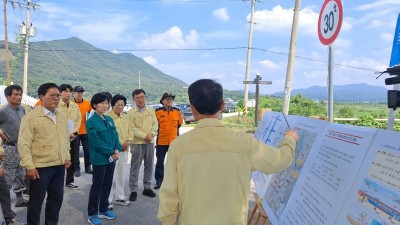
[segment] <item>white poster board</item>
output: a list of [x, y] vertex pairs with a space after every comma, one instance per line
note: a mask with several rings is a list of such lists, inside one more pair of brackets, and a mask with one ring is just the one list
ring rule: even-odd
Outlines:
[[328, 122], [311, 118], [298, 117], [295, 123], [291, 128], [297, 131], [300, 138], [296, 146], [294, 160], [290, 167], [282, 172], [271, 175], [272, 177], [263, 195], [258, 195], [263, 197], [263, 206], [268, 215], [270, 220], [273, 224], [277, 224], [280, 219], [279, 219], [285, 209], [292, 192], [306, 162], [314, 143], [320, 134], [320, 131], [324, 129], [328, 124]]
[[371, 225], [400, 225], [400, 133], [386, 130], [379, 130], [376, 135], [363, 165], [352, 188], [336, 223], [342, 225], [352, 225], [356, 224]]
[[[348, 225], [400, 225], [400, 133], [396, 132], [371, 128], [334, 124], [310, 118], [287, 116], [290, 127], [298, 131], [300, 138], [297, 144], [295, 159], [290, 168], [277, 174], [265, 175], [259, 172], [252, 173], [258, 194], [263, 200], [262, 204], [272, 224], [276, 225], [299, 224]], [[267, 144], [277, 146], [288, 128], [286, 121], [276, 112], [267, 112], [262, 119], [254, 137]]]

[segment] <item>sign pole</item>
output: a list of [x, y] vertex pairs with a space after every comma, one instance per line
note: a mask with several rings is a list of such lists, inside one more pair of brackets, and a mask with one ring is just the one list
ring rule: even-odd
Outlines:
[[270, 85], [273, 83], [270, 81], [262, 81], [261, 82], [262, 78], [258, 72], [254, 81], [243, 81], [244, 84], [256, 84], [256, 91], [255, 114], [255, 126], [259, 125], [258, 124], [258, 110], [259, 90], [259, 84], [263, 84]]
[[328, 68], [328, 118], [330, 122], [333, 122], [333, 44], [329, 45], [329, 51]]
[[328, 108], [327, 112], [329, 121], [333, 123], [333, 43], [337, 37], [340, 31], [342, 23], [343, 17], [343, 6], [341, 0], [326, 0], [323, 4], [319, 15], [318, 26], [318, 36], [322, 44], [329, 46], [328, 61], [328, 76], [327, 80], [328, 94]]

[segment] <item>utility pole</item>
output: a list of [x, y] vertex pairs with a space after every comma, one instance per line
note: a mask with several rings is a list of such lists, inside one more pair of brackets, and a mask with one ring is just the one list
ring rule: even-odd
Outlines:
[[8, 41], [8, 37], [7, 20], [7, 0], [4, 0], [4, 19], [5, 37], [5, 51], [6, 55], [5, 56], [6, 62], [7, 80], [7, 85], [11, 85], [12, 80], [11, 82], [10, 67], [9, 50]]
[[[249, 31], [248, 46], [247, 51], [247, 55], [245, 81], [248, 81], [249, 79], [251, 55], [252, 43], [253, 24], [253, 20], [255, 4], [255, 0], [251, 0], [251, 10], [250, 19], [249, 23], [250, 23]], [[245, 83], [244, 90], [244, 105], [243, 114], [245, 115], [247, 114], [247, 110], [248, 94], [249, 84]]]
[[29, 37], [31, 25], [30, 18], [30, 14], [31, 0], [27, 0], [27, 8], [26, 17], [25, 32], [24, 51], [24, 64], [23, 83], [23, 93], [28, 94], [27, 89], [28, 71], [28, 59], [29, 41]]
[[282, 112], [287, 115], [289, 112], [289, 108], [291, 92], [292, 82], [293, 73], [294, 61], [296, 49], [297, 33], [298, 23], [300, 8], [301, 0], [296, 0], [295, 2], [294, 17], [293, 15], [292, 31], [291, 36], [289, 53], [287, 69], [285, 85], [284, 92], [284, 99], [283, 103]]
[[140, 90], [141, 87], [141, 74], [139, 69], [138, 74], [139, 72], [138, 77], [138, 84]]

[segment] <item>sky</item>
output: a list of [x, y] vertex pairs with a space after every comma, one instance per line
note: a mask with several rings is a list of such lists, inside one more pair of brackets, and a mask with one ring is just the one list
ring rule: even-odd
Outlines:
[[[77, 37], [99, 48], [116, 53], [128, 52], [140, 57], [158, 69], [189, 84], [201, 78], [214, 78], [223, 85], [224, 89], [233, 90], [243, 90], [246, 71], [247, 49], [249, 38], [249, 22], [252, 2], [240, 0], [108, 0], [60, 0], [56, 1], [32, 0], [37, 6], [31, 13], [31, 22], [37, 30], [37, 35], [29, 40], [33, 42]], [[333, 85], [339, 85], [361, 83], [392, 88], [384, 84], [385, 75], [378, 79], [375, 72], [385, 70], [389, 65], [397, 17], [400, 12], [400, 0], [342, 0], [344, 10], [342, 28], [333, 45]], [[264, 81], [272, 81], [272, 85], [260, 85], [260, 93], [269, 94], [284, 90], [295, 0], [263, 0], [256, 3], [255, 7], [249, 79], [253, 80], [258, 72]], [[292, 89], [306, 88], [314, 85], [326, 86], [328, 70], [328, 48], [319, 41], [317, 30], [318, 18], [324, 0], [301, 0], [295, 63], [293, 72]], [[26, 11], [8, 2], [7, 13], [9, 40], [13, 41], [15, 34], [19, 32], [19, 25], [26, 20]], [[4, 27], [0, 32], [1, 37], [4, 37]], [[4, 17], [1, 16], [0, 22], [4, 25]], [[250, 91], [254, 91], [254, 85], [250, 85]]]

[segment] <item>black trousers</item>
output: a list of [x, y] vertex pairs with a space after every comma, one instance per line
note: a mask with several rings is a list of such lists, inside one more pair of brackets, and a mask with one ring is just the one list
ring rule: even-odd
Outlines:
[[[88, 135], [86, 134], [79, 134], [78, 136], [83, 148], [84, 154], [84, 161], [85, 169], [90, 167], [91, 166], [90, 159], [89, 144]], [[80, 164], [79, 160], [78, 161], [75, 168], [76, 170], [80, 170]], [[79, 159], [79, 146], [78, 145], [78, 149], [77, 153]]]
[[107, 212], [109, 204], [108, 199], [111, 190], [115, 166], [115, 162], [111, 163], [112, 164], [98, 166], [94, 165], [93, 168], [92, 181], [92, 185], [90, 189], [88, 205], [88, 216], [96, 215], [100, 212], [101, 213]]
[[165, 157], [168, 151], [169, 147], [169, 145], [157, 145], [156, 148], [156, 156], [157, 160], [155, 168], [155, 179], [157, 183], [162, 183], [164, 176], [164, 163]]
[[79, 144], [80, 146], [79, 138], [77, 137], [72, 141], [70, 141], [70, 148], [71, 162], [71, 166], [67, 169], [66, 170], [66, 184], [74, 183], [74, 174], [76, 170], [77, 166], [78, 163], [79, 165]]
[[43, 202], [47, 192], [47, 195], [45, 213], [45, 225], [57, 225], [59, 218], [59, 214], [63, 200], [64, 188], [64, 182], [65, 168], [64, 164], [59, 166], [46, 167], [42, 168], [37, 168], [40, 178], [35, 180], [30, 180], [30, 196], [28, 204], [27, 215], [27, 225], [40, 225], [40, 216]]

